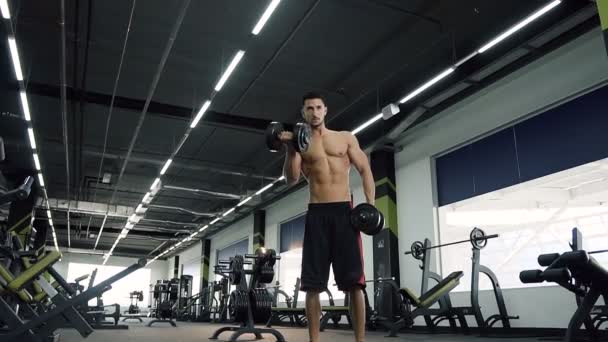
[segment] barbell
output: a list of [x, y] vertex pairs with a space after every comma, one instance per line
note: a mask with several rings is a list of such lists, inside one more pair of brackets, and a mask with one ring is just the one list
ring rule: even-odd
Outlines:
[[426, 249], [431, 249], [444, 247], [457, 244], [466, 243], [468, 242], [472, 244], [473, 248], [478, 249], [484, 248], [487, 244], [487, 240], [499, 237], [499, 234], [486, 235], [484, 231], [478, 228], [475, 228], [471, 231], [469, 239], [465, 240], [457, 241], [433, 246], [425, 247], [421, 241], [415, 241], [411, 246], [410, 251], [406, 251], [404, 254], [408, 255], [411, 254], [415, 259], [422, 260]]

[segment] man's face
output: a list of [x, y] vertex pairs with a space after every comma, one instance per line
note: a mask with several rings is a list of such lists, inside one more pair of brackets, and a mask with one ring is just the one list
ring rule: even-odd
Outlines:
[[302, 110], [302, 114], [304, 118], [309, 125], [314, 128], [318, 127], [323, 124], [325, 117], [327, 113], [327, 108], [321, 99], [306, 99], [303, 106]]

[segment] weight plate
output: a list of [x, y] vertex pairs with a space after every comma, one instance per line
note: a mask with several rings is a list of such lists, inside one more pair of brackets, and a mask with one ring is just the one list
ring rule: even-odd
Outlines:
[[480, 249], [484, 248], [487, 244], [487, 242], [486, 235], [484, 231], [478, 228], [474, 228], [471, 232], [470, 235], [470, 239], [472, 246], [476, 249]]
[[282, 144], [279, 138], [280, 133], [285, 130], [282, 124], [278, 122], [271, 122], [267, 128], [265, 133], [266, 143], [267, 146], [271, 152], [276, 152], [282, 148]]
[[301, 152], [307, 152], [310, 142], [311, 131], [309, 125], [304, 123], [297, 123], [294, 127], [293, 133], [294, 137], [293, 144], [296, 151]]
[[424, 244], [420, 241], [415, 241], [411, 246], [411, 253], [414, 258], [418, 260], [422, 260], [424, 256], [425, 252]]
[[367, 203], [361, 203], [352, 209], [350, 217], [351, 221], [351, 225], [357, 230], [362, 232], [368, 235], [374, 235], [378, 233], [383, 228], [384, 224], [384, 218], [381, 212], [376, 208], [372, 205]]

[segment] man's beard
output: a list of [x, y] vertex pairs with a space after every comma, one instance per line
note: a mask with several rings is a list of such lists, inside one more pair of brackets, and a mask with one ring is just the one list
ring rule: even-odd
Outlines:
[[312, 124], [312, 123], [310, 124], [311, 128], [317, 128], [323, 125], [324, 121], [321, 120], [318, 124]]

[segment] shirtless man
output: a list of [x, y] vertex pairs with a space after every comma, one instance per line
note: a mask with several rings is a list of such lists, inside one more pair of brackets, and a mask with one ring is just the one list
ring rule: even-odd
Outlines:
[[306, 292], [306, 311], [310, 342], [320, 342], [319, 335], [321, 310], [319, 294], [327, 288], [330, 267], [333, 263], [334, 277], [339, 289], [350, 294], [350, 307], [356, 342], [364, 342], [365, 328], [365, 308], [363, 292], [365, 284], [362, 249], [360, 233], [352, 229], [350, 223], [351, 199], [349, 187], [349, 171], [352, 163], [362, 178], [366, 201], [373, 205], [375, 197], [375, 186], [370, 166], [366, 155], [361, 149], [355, 136], [345, 131], [340, 132], [327, 129], [323, 121], [328, 111], [323, 97], [315, 93], [309, 93], [303, 96], [302, 116], [311, 127], [311, 140], [307, 152], [298, 153], [289, 142], [292, 136], [292, 132], [282, 132], [279, 139], [287, 146], [286, 158], [283, 170], [283, 174], [290, 185], [297, 184], [301, 172], [309, 183], [310, 197], [306, 219], [302, 261], [301, 290]]

